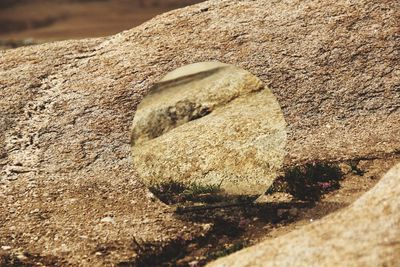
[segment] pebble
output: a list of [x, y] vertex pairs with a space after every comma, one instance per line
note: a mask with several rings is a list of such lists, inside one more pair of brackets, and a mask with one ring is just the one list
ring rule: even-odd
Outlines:
[[115, 223], [115, 221], [113, 217], [108, 216], [103, 218], [102, 217], [101, 222], [116, 224]]
[[199, 263], [199, 261], [191, 261], [189, 264], [190, 267], [197, 267]]
[[286, 209], [278, 209], [277, 211], [277, 215], [278, 217], [282, 217], [287, 211]]
[[35, 213], [39, 213], [41, 211], [38, 209], [36, 209], [30, 212], [31, 214]]
[[149, 190], [146, 194], [146, 195], [151, 201], [155, 201], [156, 199], [155, 195], [151, 192]]
[[2, 251], [3, 250], [7, 250], [6, 251], [11, 249], [11, 246], [1, 246]]
[[204, 231], [209, 231], [212, 227], [213, 225], [210, 223], [205, 223], [207, 224], [203, 224], [201, 225]]
[[298, 209], [296, 208], [293, 208], [289, 209], [289, 214], [292, 216], [297, 216], [298, 214]]
[[19, 254], [18, 253], [16, 257], [21, 261], [27, 260], [28, 259], [24, 254], [20, 253]]

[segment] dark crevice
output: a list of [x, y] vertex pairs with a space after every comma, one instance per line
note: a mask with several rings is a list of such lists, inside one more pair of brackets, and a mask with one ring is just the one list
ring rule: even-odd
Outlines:
[[[337, 163], [321, 162], [313, 162], [289, 168], [284, 171], [284, 175], [277, 178], [271, 187], [267, 190], [267, 194], [271, 194], [277, 192], [283, 192], [291, 194], [295, 198], [300, 200], [317, 201], [325, 194], [332, 191], [340, 188], [339, 180], [340, 181], [344, 174]], [[357, 164], [355, 164], [353, 168], [356, 168]]]

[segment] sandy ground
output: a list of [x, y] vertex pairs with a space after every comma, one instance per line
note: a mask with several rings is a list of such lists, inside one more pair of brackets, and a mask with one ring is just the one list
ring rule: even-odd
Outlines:
[[196, 3], [202, 1], [198, 0], [182, 1], [183, 0], [168, 1], [143, 1], [143, 5], [134, 0], [121, 0], [99, 1], [75, 1], [71, 2], [39, 1], [29, 1], [7, 7], [0, 7], [0, 41], [18, 44], [18, 41], [25, 40], [25, 43], [33, 42], [45, 42], [55, 40], [78, 39], [82, 38], [106, 36], [111, 35], [136, 26], [159, 14], [166, 12], [173, 9]]

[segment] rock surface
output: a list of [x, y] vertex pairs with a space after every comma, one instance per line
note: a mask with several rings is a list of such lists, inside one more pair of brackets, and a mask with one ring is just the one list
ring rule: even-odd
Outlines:
[[264, 87], [259, 79], [246, 71], [233, 66], [216, 62], [190, 64], [166, 75], [159, 84], [155, 85], [139, 106], [133, 123], [132, 134], [134, 161], [140, 178], [149, 186], [174, 182], [189, 185], [214, 186], [228, 194], [239, 195], [259, 195], [265, 192], [277, 176], [282, 166], [285, 154], [286, 136], [286, 126], [281, 109], [270, 89]]
[[398, 164], [385, 175], [377, 186], [365, 194], [346, 209], [303, 227], [284, 236], [261, 243], [216, 261], [206, 266], [214, 267], [257, 266], [381, 266], [398, 266], [399, 262], [400, 246], [400, 199], [400, 164]]
[[[165, 245], [178, 240], [202, 235], [204, 227], [175, 218], [170, 208], [155, 200], [138, 180], [130, 159], [130, 131], [136, 107], [146, 92], [167, 72], [189, 63], [215, 60], [236, 65], [259, 77], [274, 93], [282, 108], [288, 128], [288, 155], [284, 161], [287, 166], [309, 161], [383, 157], [400, 151], [399, 135], [400, 131], [399, 0], [325, 1], [250, 1], [214, 0], [163, 15], [134, 29], [106, 38], [60, 42], [0, 52], [0, 244], [10, 249], [0, 253], [3, 262], [26, 257], [30, 261], [48, 264], [98, 265], [134, 262], [157, 245]], [[369, 195], [394, 190], [399, 194], [398, 187], [386, 181]], [[397, 199], [395, 195], [379, 208], [392, 207]], [[100, 220], [106, 216], [114, 217], [115, 224], [104, 224]], [[398, 244], [387, 244], [387, 252], [391, 253]], [[375, 239], [384, 242], [385, 237], [377, 234]]]

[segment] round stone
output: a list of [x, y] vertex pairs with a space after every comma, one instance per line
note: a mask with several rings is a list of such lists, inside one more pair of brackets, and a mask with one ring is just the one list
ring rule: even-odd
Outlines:
[[169, 73], [158, 83], [154, 85], [138, 107], [132, 127], [132, 146], [135, 166], [143, 182], [149, 186], [167, 183], [179, 183], [189, 186], [194, 184], [204, 186], [214, 186], [231, 195], [258, 195], [264, 193], [273, 182], [282, 166], [285, 154], [286, 134], [286, 124], [279, 104], [271, 91], [256, 77], [247, 71], [234, 66], [217, 62], [206, 62], [188, 65]]

